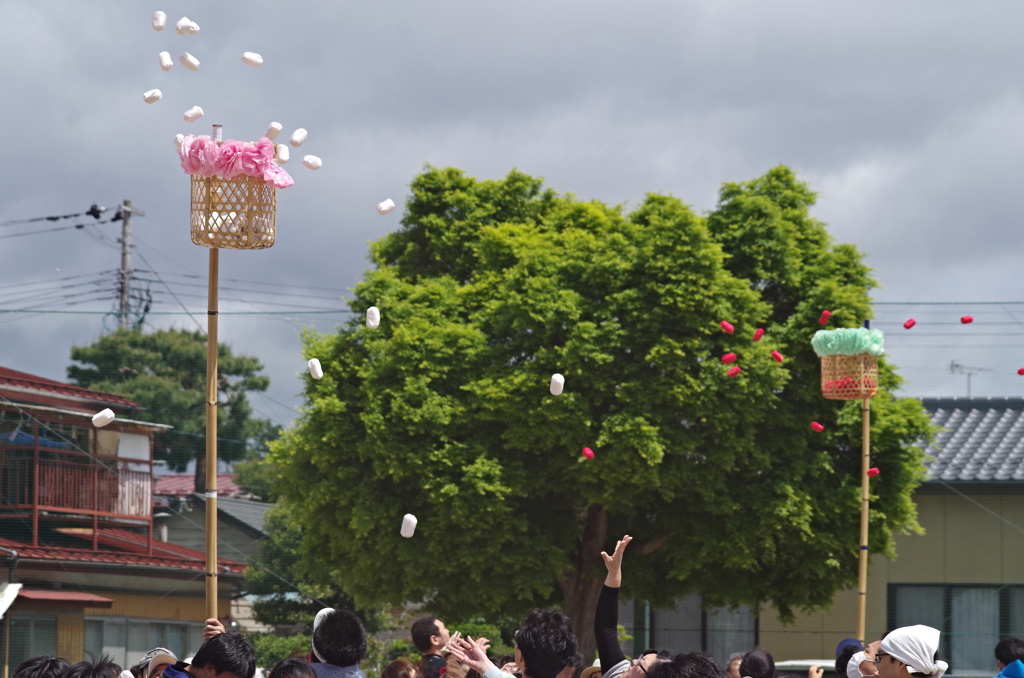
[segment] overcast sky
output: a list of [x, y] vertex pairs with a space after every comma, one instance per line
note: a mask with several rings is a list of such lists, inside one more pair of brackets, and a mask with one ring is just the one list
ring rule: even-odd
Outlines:
[[[297, 184], [279, 193], [277, 244], [267, 251], [221, 251], [224, 311], [346, 309], [339, 301], [367, 269], [366, 243], [398, 227], [410, 180], [426, 164], [457, 167], [478, 178], [499, 178], [513, 168], [542, 177], [556, 190], [610, 203], [637, 204], [647, 192], [671, 193], [701, 211], [712, 209], [721, 183], [751, 179], [780, 163], [792, 166], [821, 196], [814, 211], [838, 241], [856, 243], [877, 274], [879, 302], [1024, 301], [1022, 199], [1024, 4], [1008, 0], [872, 2], [681, 0], [519, 0], [507, 2], [176, 0], [146, 4], [135, 0], [0, 0], [0, 119], [4, 133], [0, 222], [83, 212], [93, 203], [113, 207], [126, 197], [147, 215], [133, 220], [133, 267], [155, 271], [203, 322], [207, 251], [191, 244], [188, 233], [188, 178], [180, 168], [172, 139], [176, 133], [208, 134], [212, 123], [224, 124], [226, 138], [257, 139], [272, 120], [309, 130], [309, 139], [287, 165]], [[0, 309], [111, 310], [112, 278], [100, 274], [118, 267], [120, 223], [91, 225], [90, 219], [0, 226]], [[97, 316], [17, 316], [0, 316], [0, 365], [63, 379], [70, 342], [90, 343], [103, 328]], [[221, 335], [267, 363], [278, 405], [263, 403], [264, 414], [286, 422], [298, 389], [295, 329], [310, 318], [279, 319], [255, 348], [242, 337], [260, 323], [226, 316]], [[965, 379], [948, 370], [951, 361], [1010, 374], [1024, 362], [1014, 340], [974, 355], [966, 348], [919, 361], [948, 376], [931, 395], [961, 387]], [[990, 319], [994, 337], [1016, 334], [1021, 306], [974, 313], [978, 338]], [[931, 312], [953, 332], [969, 305]], [[157, 284], [157, 311], [180, 312], [179, 302]], [[199, 35], [180, 36], [173, 24], [184, 15], [201, 25]], [[321, 156], [324, 167], [315, 173], [300, 166], [305, 152]], [[149, 24], [154, 10], [167, 12], [169, 28], [156, 33]], [[260, 69], [242, 64], [242, 51], [260, 52], [266, 61]], [[985, 394], [1016, 395], [1019, 382], [1008, 379]], [[176, 63], [185, 50], [202, 61], [195, 73]], [[380, 217], [373, 206], [390, 196], [400, 207]], [[190, 125], [181, 115], [196, 104], [207, 116]], [[163, 73], [156, 55], [169, 50], [176, 66]], [[145, 105], [142, 92], [161, 88], [163, 100]], [[53, 290], [82, 296], [25, 298]], [[309, 296], [262, 295], [264, 289]]]

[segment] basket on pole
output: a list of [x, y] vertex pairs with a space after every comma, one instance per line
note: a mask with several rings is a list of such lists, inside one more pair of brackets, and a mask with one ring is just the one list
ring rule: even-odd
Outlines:
[[228, 179], [219, 176], [205, 177], [192, 175], [191, 180], [191, 239], [194, 244], [205, 247], [235, 249], [262, 249], [272, 247], [275, 241], [276, 227], [277, 189], [260, 178], [243, 175]]
[[877, 393], [878, 375], [878, 357], [867, 352], [854, 355], [821, 355], [821, 386], [822, 394], [826, 399], [839, 400], [860, 400], [873, 397]]
[[821, 388], [824, 398], [834, 400], [860, 400], [862, 404], [861, 500], [858, 593], [858, 616], [856, 636], [861, 642], [865, 642], [869, 520], [870, 416], [870, 399], [877, 393], [878, 381], [878, 358], [883, 352], [883, 336], [881, 331], [861, 328], [816, 331], [811, 344], [821, 361]]
[[275, 162], [275, 145], [266, 137], [255, 143], [222, 140], [222, 127], [214, 124], [212, 137], [190, 135], [180, 138], [179, 153], [182, 168], [191, 176], [190, 229], [192, 243], [209, 249], [206, 399], [206, 458], [204, 467], [206, 474], [206, 618], [218, 618], [217, 489], [217, 409], [219, 398], [218, 383], [218, 301], [219, 249], [266, 249], [274, 244], [276, 233], [276, 189], [291, 186], [294, 180]]

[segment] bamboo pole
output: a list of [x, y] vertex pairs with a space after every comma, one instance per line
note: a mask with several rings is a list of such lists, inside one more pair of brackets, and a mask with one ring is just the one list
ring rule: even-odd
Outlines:
[[870, 465], [870, 399], [865, 397], [862, 401], [862, 443], [861, 498], [860, 546], [858, 593], [858, 616], [856, 637], [863, 643], [865, 639], [868, 561], [869, 554], [868, 545], [869, 523], [869, 479], [868, 472]]
[[[206, 456], [205, 463], [206, 487], [205, 496], [206, 518], [206, 584], [205, 591], [207, 619], [218, 619], [218, 580], [217, 525], [218, 519], [217, 502], [217, 425], [218, 381], [218, 298], [219, 276], [219, 249], [211, 246], [209, 254], [208, 298], [207, 366], [206, 391]], [[215, 124], [212, 129], [214, 142], [222, 142], [222, 125]]]
[[206, 517], [206, 601], [207, 619], [218, 618], [217, 608], [218, 598], [217, 538], [217, 422], [218, 382], [218, 278], [219, 250], [213, 246], [209, 251], [208, 312], [207, 354], [206, 427], [206, 490], [205, 495]]

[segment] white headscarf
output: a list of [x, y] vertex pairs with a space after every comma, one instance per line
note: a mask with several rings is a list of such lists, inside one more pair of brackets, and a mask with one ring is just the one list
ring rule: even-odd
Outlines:
[[896, 629], [891, 632], [881, 641], [880, 651], [889, 654], [899, 661], [907, 665], [908, 672], [920, 673], [940, 678], [948, 668], [948, 664], [943, 661], [933, 661], [934, 657], [939, 645], [940, 631], [934, 628], [923, 625], [915, 625]]

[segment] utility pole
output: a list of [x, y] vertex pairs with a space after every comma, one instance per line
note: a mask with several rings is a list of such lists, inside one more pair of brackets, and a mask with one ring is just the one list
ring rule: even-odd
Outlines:
[[121, 264], [119, 280], [119, 299], [118, 324], [121, 329], [129, 329], [129, 322], [131, 266], [130, 252], [131, 248], [131, 220], [133, 215], [146, 216], [143, 211], [133, 208], [130, 200], [125, 199], [119, 209], [123, 219], [121, 243]]

